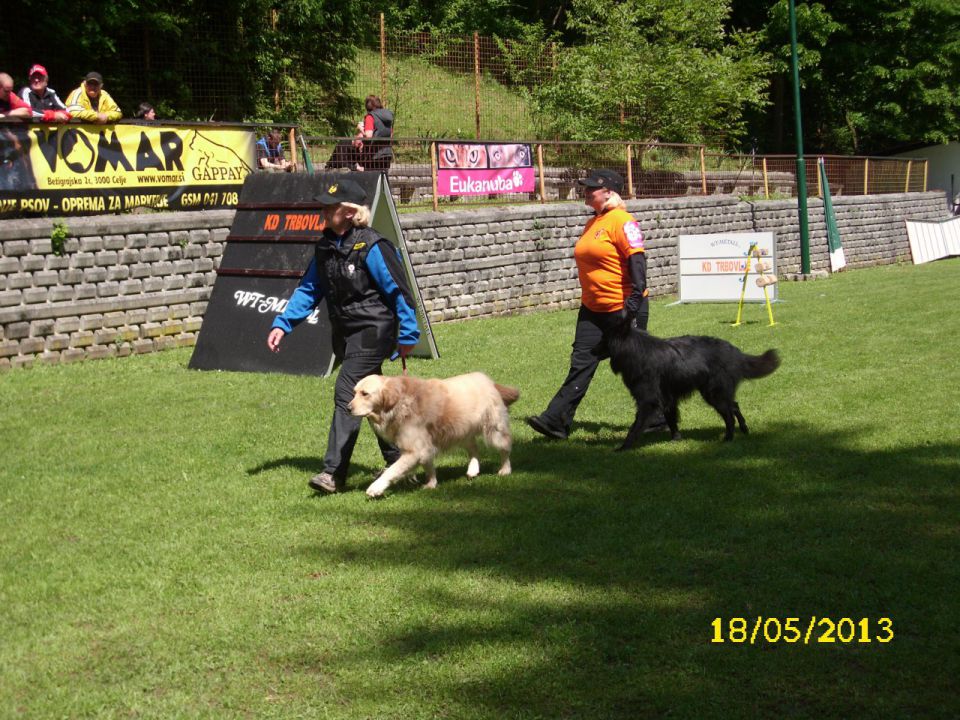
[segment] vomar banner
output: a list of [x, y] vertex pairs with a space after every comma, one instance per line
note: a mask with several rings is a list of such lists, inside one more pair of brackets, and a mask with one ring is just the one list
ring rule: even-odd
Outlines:
[[6, 125], [0, 126], [0, 216], [48, 216], [120, 212], [137, 207], [168, 209], [207, 209], [235, 206], [245, 177], [255, 169], [255, 135], [251, 129], [232, 127], [157, 125]]

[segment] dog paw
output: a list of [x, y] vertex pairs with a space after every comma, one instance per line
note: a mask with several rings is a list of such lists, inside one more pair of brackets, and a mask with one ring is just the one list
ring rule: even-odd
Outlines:
[[681, 434], [678, 432], [671, 435], [671, 440], [674, 441], [680, 441], [682, 438]]
[[467, 477], [471, 479], [477, 477], [480, 471], [479, 462], [477, 458], [471, 458], [466, 472]]
[[428, 478], [426, 482], [423, 486], [426, 489], [435, 489], [437, 486], [437, 481], [436, 477], [431, 477], [433, 478]]
[[366, 491], [367, 496], [371, 498], [378, 498], [382, 497], [388, 485], [387, 483], [383, 483], [379, 480], [377, 480], [368, 487]]
[[511, 464], [507, 460], [501, 467], [498, 472], [498, 476], [506, 476], [511, 474], [512, 470]]

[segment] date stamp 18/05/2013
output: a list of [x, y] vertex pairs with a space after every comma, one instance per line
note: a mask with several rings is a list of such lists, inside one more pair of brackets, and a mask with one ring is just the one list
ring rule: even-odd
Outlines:
[[814, 644], [889, 643], [894, 639], [893, 619], [885, 617], [875, 619], [842, 617], [838, 618], [812, 616], [808, 619], [793, 617], [784, 618], [756, 616], [748, 617], [715, 618], [711, 623], [712, 632], [711, 643], [755, 644], [762, 643]]

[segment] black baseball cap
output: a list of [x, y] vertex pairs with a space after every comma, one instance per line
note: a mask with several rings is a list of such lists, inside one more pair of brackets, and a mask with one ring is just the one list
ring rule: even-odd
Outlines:
[[85, 82], [89, 81], [93, 81], [100, 85], [104, 84], [103, 83], [103, 78], [101, 74], [94, 71], [92, 71], [87, 73], [84, 79]]
[[605, 188], [610, 190], [619, 194], [623, 192], [624, 182], [623, 177], [618, 173], [612, 170], [606, 169], [595, 169], [590, 171], [587, 177], [579, 180], [579, 184], [589, 188]]
[[356, 205], [361, 205], [365, 204], [367, 197], [366, 192], [354, 181], [345, 178], [333, 181], [318, 195], [314, 199], [318, 204], [326, 206], [333, 205], [345, 202]]

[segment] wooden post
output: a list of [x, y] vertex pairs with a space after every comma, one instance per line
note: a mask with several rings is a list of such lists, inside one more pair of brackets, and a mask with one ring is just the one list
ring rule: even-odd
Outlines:
[[768, 177], [768, 173], [767, 160], [765, 156], [762, 161], [763, 175], [764, 191], [764, 195], [765, 199], [769, 199], [770, 195], [769, 192]]
[[543, 151], [542, 144], [537, 144], [537, 157], [539, 177], [539, 184], [541, 203], [546, 203], [545, 190], [545, 181], [543, 157]]
[[[818, 189], [817, 196], [823, 198], [823, 187], [820, 169], [820, 165], [822, 164], [822, 158], [818, 158], [817, 184]], [[824, 166], [824, 172], [825, 170], [825, 164]]]
[[[274, 82], [274, 100], [275, 112], [280, 112], [280, 80], [278, 77]], [[274, 7], [271, 11], [271, 26], [273, 31], [275, 32], [278, 24], [278, 10]]]
[[288, 134], [290, 161], [294, 166], [294, 171], [297, 171], [297, 152], [295, 128], [291, 127]]
[[480, 89], [480, 57], [479, 34], [475, 30], [474, 35], [474, 60], [475, 82], [475, 110], [476, 138], [478, 141], [481, 137], [481, 112]]
[[430, 148], [431, 164], [432, 186], [433, 208], [434, 212], [438, 212], [438, 187], [437, 164], [436, 143], [431, 141]]
[[909, 192], [911, 172], [912, 166], [912, 160], [908, 160], [907, 163], [906, 176], [904, 188], [905, 193]]
[[863, 195], [867, 195], [868, 193], [869, 164], [869, 158], [865, 158], [864, 161], [863, 191]]
[[924, 163], [924, 172], [923, 189], [922, 187], [923, 192], [927, 192], [928, 169], [929, 167], [928, 161], [925, 158]]
[[629, 142], [626, 147], [626, 158], [627, 180], [627, 185], [628, 197], [632, 198], [635, 197], [633, 181], [632, 162], [632, 146]]
[[702, 191], [705, 196], [708, 194], [707, 189], [707, 182], [705, 160], [705, 150], [704, 146], [700, 146], [699, 154], [700, 154], [701, 177]]
[[381, 12], [380, 17], [380, 96], [385, 108], [387, 104], [386, 83], [386, 51], [385, 28], [385, 21], [384, 14]]

